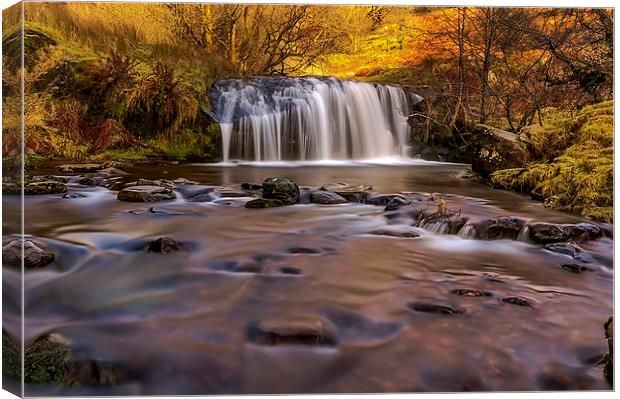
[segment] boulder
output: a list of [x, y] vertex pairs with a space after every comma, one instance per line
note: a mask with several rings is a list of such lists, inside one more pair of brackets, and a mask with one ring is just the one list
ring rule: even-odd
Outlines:
[[356, 185], [351, 185], [343, 183], [327, 183], [322, 186], [320, 190], [326, 191], [333, 192], [341, 196], [350, 202], [365, 203], [369, 195], [369, 191], [372, 190], [372, 186], [364, 184]]
[[525, 221], [512, 217], [501, 217], [499, 218], [486, 220], [476, 224], [474, 227], [476, 234], [476, 238], [484, 240], [488, 240], [507, 239], [514, 240], [518, 237], [519, 233], [525, 224]]
[[117, 199], [121, 201], [132, 202], [155, 202], [174, 199], [176, 194], [169, 188], [165, 187], [145, 185], [146, 186], [133, 186], [122, 189], [117, 195]]
[[[24, 195], [30, 195], [59, 194], [68, 192], [67, 184], [54, 180], [43, 180], [41, 181], [34, 181], [26, 182], [24, 189]], [[3, 193], [8, 194], [17, 195], [21, 194], [21, 187], [19, 184], [10, 182], [7, 183], [3, 182]]]
[[564, 229], [559, 225], [548, 223], [532, 223], [528, 226], [529, 232], [529, 236], [531, 240], [537, 243], [542, 244], [546, 244], [559, 242], [564, 241], [568, 238], [564, 231]]
[[65, 173], [94, 173], [106, 167], [102, 164], [94, 163], [85, 163], [81, 164], [69, 164], [59, 165], [57, 168], [60, 172]]
[[267, 200], [279, 200], [285, 204], [290, 205], [298, 203], [300, 198], [300, 191], [298, 185], [294, 182], [284, 178], [276, 177], [266, 178], [262, 185], [263, 193], [263, 198]]
[[561, 227], [565, 235], [568, 239], [579, 241], [585, 241], [594, 240], [603, 236], [603, 231], [599, 226], [589, 223], [581, 223], [576, 225], [570, 224], [562, 225]]
[[480, 174], [482, 177], [487, 178], [492, 173], [498, 170], [523, 167], [530, 160], [530, 155], [526, 143], [520, 139], [518, 135], [496, 128], [487, 125], [479, 124], [474, 126], [474, 150], [472, 164], [472, 170]]
[[340, 204], [349, 203], [346, 199], [339, 195], [335, 193], [327, 191], [323, 191], [319, 190], [320, 191], [315, 191], [310, 194], [309, 203], [322, 204], [329, 205], [336, 204]]
[[31, 384], [45, 384], [66, 385], [65, 375], [71, 358], [71, 351], [63, 338], [57, 334], [52, 334], [39, 338], [26, 349], [24, 355], [24, 382]]
[[244, 206], [246, 208], [258, 209], [263, 208], [270, 208], [283, 206], [287, 205], [283, 201], [276, 199], [269, 199], [259, 198], [247, 202]]
[[[47, 249], [45, 245], [37, 241], [29, 239], [25, 239], [23, 242], [24, 249], [23, 254], [24, 268], [40, 268], [54, 261], [55, 255]], [[22, 240], [19, 238], [10, 238], [2, 241], [2, 263], [16, 267], [21, 267], [22, 257]]]
[[417, 223], [418, 226], [432, 232], [440, 234], [457, 234], [462, 227], [466, 224], [468, 219], [460, 216], [460, 213], [448, 213], [436, 212], [429, 215], [421, 215], [421, 219]]
[[613, 387], [613, 353], [614, 349], [613, 338], [613, 316], [612, 314], [604, 325], [604, 331], [606, 340], [607, 338], [608, 348], [608, 354], [606, 354], [604, 362], [604, 375], [609, 384]]

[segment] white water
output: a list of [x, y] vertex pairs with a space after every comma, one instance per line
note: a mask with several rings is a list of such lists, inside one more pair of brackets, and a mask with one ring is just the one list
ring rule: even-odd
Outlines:
[[410, 103], [420, 101], [419, 96], [409, 96], [400, 88], [375, 84], [327, 78], [304, 77], [296, 78], [276, 78], [262, 77], [247, 81], [237, 80], [225, 80], [217, 82], [212, 93], [217, 117], [222, 133], [223, 162], [238, 161], [271, 162], [385, 159], [410, 156], [409, 142], [410, 130], [407, 118]]

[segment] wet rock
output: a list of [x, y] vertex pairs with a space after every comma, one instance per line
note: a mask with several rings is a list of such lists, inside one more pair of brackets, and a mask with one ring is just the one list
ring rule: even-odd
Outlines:
[[422, 215], [418, 223], [418, 226], [435, 233], [442, 234], [457, 234], [462, 227], [466, 224], [468, 219], [460, 216], [460, 213], [447, 213], [437, 212], [429, 215]]
[[39, 338], [26, 349], [24, 355], [24, 379], [25, 383], [34, 384], [46, 384], [65, 385], [65, 375], [71, 356], [71, 351], [63, 338], [57, 334], [51, 334], [46, 336]]
[[[215, 186], [209, 186], [194, 184], [184, 184], [178, 186], [177, 189], [185, 199], [190, 199], [199, 195], [206, 194], [211, 194], [215, 192]], [[215, 198], [216, 196], [214, 193], [213, 195]]]
[[518, 297], [504, 297], [503, 299], [502, 297], [502, 302], [514, 305], [516, 305], [524, 307], [533, 307], [533, 304], [528, 300], [524, 298]]
[[302, 270], [298, 268], [290, 266], [284, 266], [279, 269], [281, 273], [285, 274], [294, 275], [300, 275], [302, 274]]
[[570, 256], [574, 259], [580, 259], [582, 255], [583, 251], [580, 247], [575, 244], [571, 242], [565, 243], [554, 243], [545, 245], [544, 248], [550, 251], [559, 253]]
[[[66, 184], [55, 180], [44, 180], [40, 181], [34, 181], [26, 182], [24, 188], [24, 195], [34, 195], [57, 194], [66, 193], [68, 190]], [[21, 194], [21, 188], [19, 184], [11, 183], [3, 183], [3, 193], [17, 195]]]
[[255, 191], [262, 190], [262, 185], [248, 182], [245, 182], [240, 185], [241, 189], [251, 191]]
[[384, 211], [394, 211], [399, 209], [404, 206], [412, 204], [411, 203], [411, 201], [402, 197], [395, 197], [389, 201], [386, 205], [384, 209]]
[[372, 186], [364, 184], [356, 185], [350, 185], [343, 183], [327, 183], [322, 186], [320, 190], [326, 191], [333, 192], [339, 195], [344, 198], [349, 202], [364, 203], [369, 195], [368, 191], [372, 190]]
[[67, 365], [65, 373], [65, 384], [72, 386], [78, 385], [89, 386], [98, 386], [107, 387], [117, 385], [126, 379], [126, 372], [119, 367], [113, 364], [94, 360], [82, 360], [78, 361], [72, 361]]
[[20, 349], [13, 341], [6, 331], [3, 328], [2, 333], [2, 376], [18, 381], [21, 381], [21, 353]]
[[340, 204], [349, 203], [346, 199], [339, 195], [335, 193], [327, 191], [315, 191], [310, 194], [309, 201], [310, 203], [330, 205], [335, 204]]
[[170, 180], [166, 179], [160, 179], [152, 180], [140, 178], [133, 184], [136, 186], [155, 186], [162, 187], [170, 189], [172, 189], [176, 188], [176, 184]]
[[567, 238], [561, 226], [555, 224], [547, 223], [532, 223], [528, 226], [529, 228], [529, 236], [531, 240], [537, 243], [542, 244], [556, 243], [557, 242], [565, 241]]
[[98, 176], [89, 176], [81, 178], [76, 182], [81, 185], [92, 186], [104, 186], [107, 182], [107, 180], [102, 177]]
[[474, 126], [474, 147], [472, 163], [472, 170], [480, 174], [483, 178], [487, 178], [492, 173], [498, 170], [523, 167], [530, 160], [530, 155], [526, 144], [520, 140], [518, 135], [486, 125], [480, 124]]
[[603, 233], [600, 227], [590, 223], [582, 223], [575, 225], [571, 224], [563, 225], [561, 227], [567, 239], [579, 241], [585, 241], [594, 240], [602, 237]]
[[155, 186], [145, 185], [143, 186], [133, 186], [122, 189], [118, 194], [117, 199], [121, 201], [132, 202], [156, 202], [175, 199], [175, 194], [170, 188]]
[[608, 343], [608, 354], [606, 354], [604, 361], [604, 375], [608, 383], [613, 387], [613, 355], [614, 349], [613, 336], [613, 316], [612, 314], [604, 325], [604, 329], [605, 337]]
[[63, 173], [93, 173], [105, 168], [105, 166], [101, 164], [95, 163], [84, 163], [80, 164], [66, 164], [58, 166], [56, 169]]
[[167, 237], [161, 237], [148, 244], [146, 248], [147, 252], [152, 252], [164, 254], [168, 254], [182, 250], [183, 246], [171, 238]]
[[484, 291], [476, 289], [455, 289], [451, 291], [452, 293], [460, 296], [473, 297], [490, 297], [494, 295], [492, 293], [488, 291]]
[[270, 346], [283, 345], [300, 345], [323, 346], [336, 346], [338, 342], [336, 331], [334, 327], [328, 322], [322, 319], [318, 318], [316, 319], [284, 320], [265, 320], [255, 323], [251, 323], [248, 328], [247, 333], [248, 340], [254, 344]]
[[373, 205], [380, 206], [385, 206], [391, 201], [396, 198], [399, 198], [406, 201], [407, 199], [403, 195], [399, 194], [368, 194], [366, 199], [366, 203]]
[[385, 229], [380, 229], [378, 230], [373, 231], [369, 234], [387, 236], [403, 238], [415, 238], [419, 237], [419, 234], [411, 230], [407, 230]]
[[237, 198], [248, 197], [248, 193], [244, 191], [236, 190], [236, 189], [221, 187], [223, 188], [216, 188], [216, 193], [221, 197], [233, 198]]
[[559, 266], [563, 269], [573, 273], [580, 273], [592, 270], [588, 267], [584, 265], [578, 264], [562, 264]]
[[244, 206], [246, 208], [256, 209], [267, 208], [279, 207], [287, 205], [283, 201], [276, 199], [271, 199], [259, 198], [247, 202]]
[[368, 345], [374, 345], [386, 342], [396, 337], [402, 329], [403, 325], [400, 322], [375, 320], [360, 314], [341, 309], [328, 309], [322, 312], [336, 327], [340, 341], [347, 344]]
[[125, 161], [116, 161], [112, 160], [110, 161], [106, 161], [102, 163], [102, 167], [105, 168], [113, 168], [123, 170], [133, 167], [134, 166], [130, 163]]
[[2, 184], [2, 193], [5, 195], [21, 195], [22, 193], [22, 188], [21, 184], [13, 181], [3, 181]]
[[119, 176], [128, 175], [128, 173], [122, 170], [115, 168], [111, 167], [107, 167], [103, 169], [102, 169], [97, 172], [97, 176], [105, 178], [117, 177]]
[[456, 305], [446, 303], [424, 302], [414, 302], [408, 304], [407, 307], [411, 310], [418, 312], [428, 313], [432, 313], [450, 315], [456, 315], [465, 313], [465, 309]]
[[76, 192], [73, 192], [63, 195], [63, 198], [68, 199], [75, 199], [86, 198], [89, 196], [87, 195], [82, 193]]
[[514, 240], [518, 237], [519, 233], [525, 224], [525, 221], [512, 217], [501, 217], [499, 218], [486, 220], [475, 225], [474, 227], [476, 234], [476, 238], [484, 240], [490, 240], [507, 239]]
[[[24, 268], [40, 268], [54, 261], [55, 257], [54, 253], [50, 252], [43, 243], [30, 239], [25, 239], [23, 242], [24, 249], [23, 254]], [[16, 267], [21, 267], [22, 257], [22, 240], [18, 238], [10, 238], [2, 241], [2, 258], [3, 264], [7, 264]]]
[[187, 199], [188, 202], [211, 202], [217, 199], [219, 199], [219, 196], [214, 192], [210, 193], [205, 193], [196, 195], [191, 197], [192, 198]]
[[284, 178], [276, 177], [266, 178], [262, 185], [263, 193], [263, 198], [267, 200], [277, 200], [282, 202], [283, 204], [290, 205], [298, 203], [300, 198], [300, 191], [298, 185], [294, 182]]

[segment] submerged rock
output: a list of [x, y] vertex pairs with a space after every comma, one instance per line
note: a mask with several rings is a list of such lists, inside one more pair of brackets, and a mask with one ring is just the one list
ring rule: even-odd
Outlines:
[[393, 339], [399, 334], [403, 326], [401, 322], [382, 320], [376, 320], [361, 314], [342, 309], [335, 308], [327, 309], [322, 312], [336, 327], [340, 341], [347, 344], [368, 345], [377, 345]]
[[606, 354], [604, 361], [604, 375], [609, 384], [613, 387], [613, 353], [614, 349], [613, 336], [613, 316], [612, 314], [604, 325], [604, 331], [606, 340], [607, 338], [608, 348], [608, 354]]
[[444, 314], [449, 315], [456, 315], [465, 313], [465, 309], [459, 306], [451, 304], [445, 303], [423, 302], [414, 302], [407, 305], [409, 309], [417, 312], [430, 313]]
[[336, 193], [350, 202], [365, 203], [367, 198], [369, 194], [368, 191], [372, 190], [372, 186], [364, 184], [356, 185], [350, 185], [343, 183], [327, 183], [322, 186], [320, 190]]
[[[30, 239], [25, 239], [23, 242], [24, 250], [23, 254], [24, 266], [26, 268], [37, 268], [42, 267], [54, 261], [55, 257], [54, 253], [50, 252], [43, 243]], [[22, 240], [18, 238], [10, 238], [2, 241], [2, 258], [3, 264], [7, 264], [16, 267], [21, 267], [22, 257]]]
[[148, 244], [146, 248], [147, 252], [152, 252], [164, 254], [168, 254], [182, 250], [182, 245], [177, 242], [171, 238], [167, 237], [161, 237]]
[[[191, 199], [197, 196], [204, 194], [211, 194], [215, 192], [215, 186], [209, 186], [194, 184], [182, 184], [177, 187], [177, 189], [185, 199]], [[214, 194], [213, 197], [217, 197]]]
[[583, 251], [580, 247], [575, 244], [571, 242], [565, 243], [554, 243], [545, 245], [544, 248], [550, 251], [559, 253], [570, 256], [575, 259], [580, 259]]
[[555, 224], [547, 223], [532, 223], [528, 226], [529, 228], [529, 236], [532, 241], [542, 244], [546, 244], [558, 242], [565, 241], [567, 238], [561, 226]]
[[524, 298], [518, 297], [504, 297], [506, 298], [502, 298], [502, 302], [506, 303], [520, 306], [525, 307], [533, 307], [532, 303], [528, 300]]
[[592, 270], [588, 267], [584, 265], [578, 264], [562, 264], [559, 266], [563, 269], [573, 273], [580, 273]]
[[518, 237], [519, 233], [525, 224], [525, 221], [512, 217], [501, 217], [499, 218], [486, 220], [475, 225], [474, 228], [476, 232], [476, 237], [480, 239], [487, 240], [509, 239], [514, 240]]
[[279, 345], [301, 345], [324, 346], [336, 346], [338, 342], [336, 331], [332, 324], [320, 318], [314, 319], [287, 320], [265, 320], [255, 323], [250, 324], [247, 331], [248, 340], [253, 343], [260, 345], [274, 346]]
[[285, 206], [286, 205], [283, 201], [276, 199], [269, 199], [259, 198], [247, 202], [244, 206], [246, 208], [256, 209], [269, 208]]
[[263, 193], [263, 198], [267, 200], [278, 200], [287, 205], [290, 205], [298, 203], [300, 198], [300, 191], [298, 185], [294, 182], [288, 179], [277, 177], [266, 178], [262, 185]]
[[567, 238], [572, 240], [583, 241], [595, 240], [603, 236], [603, 231], [599, 226], [589, 223], [579, 223], [581, 224], [574, 225], [570, 224], [561, 226], [564, 233]]
[[473, 297], [489, 297], [494, 295], [491, 292], [487, 291], [483, 291], [475, 289], [455, 289], [451, 291], [452, 293], [460, 296]]
[[175, 199], [175, 194], [170, 188], [155, 186], [145, 185], [143, 186], [133, 186], [122, 189], [118, 194], [117, 199], [121, 201], [132, 202], [155, 202]]
[[414, 231], [410, 230], [383, 229], [379, 229], [379, 230], [372, 231], [370, 234], [376, 235], [380, 235], [393, 237], [406, 238], [415, 238], [419, 237], [419, 234]]
[[300, 275], [303, 273], [301, 269], [295, 267], [289, 266], [284, 266], [279, 269], [281, 273], [285, 274], [294, 275]]
[[309, 201], [310, 203], [330, 205], [335, 204], [340, 204], [349, 203], [346, 199], [339, 195], [335, 193], [327, 191], [315, 191], [310, 194]]

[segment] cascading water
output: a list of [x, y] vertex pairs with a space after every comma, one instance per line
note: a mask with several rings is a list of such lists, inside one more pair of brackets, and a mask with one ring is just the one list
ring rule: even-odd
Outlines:
[[410, 127], [407, 121], [407, 115], [411, 105], [421, 100], [420, 96], [410, 95], [400, 88], [382, 85], [329, 78], [307, 77], [262, 77], [249, 80], [221, 80], [216, 83], [211, 93], [217, 121], [221, 124], [223, 160], [270, 161], [371, 159], [398, 156], [405, 157], [409, 155], [409, 137]]

